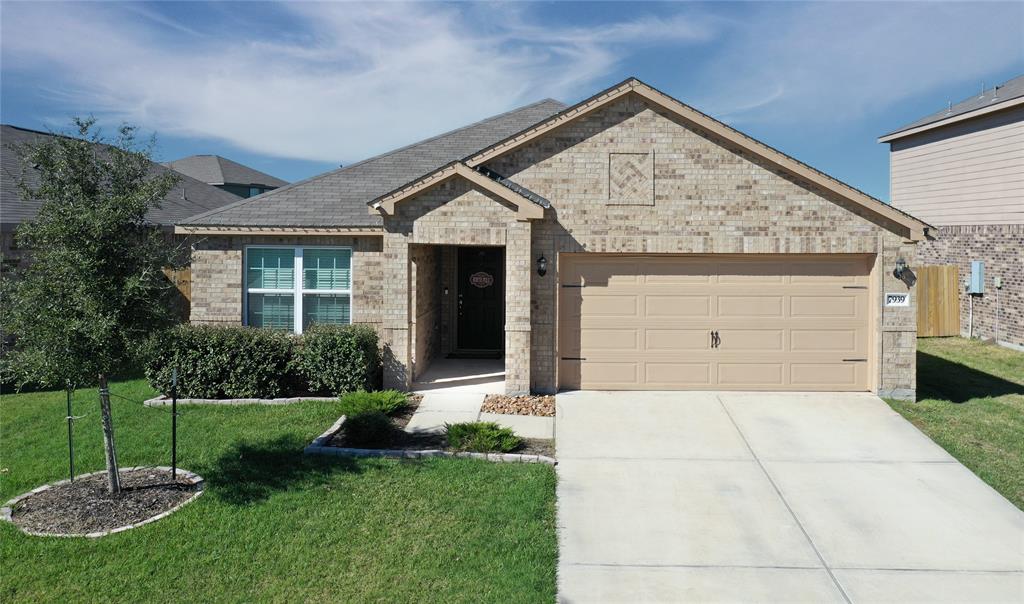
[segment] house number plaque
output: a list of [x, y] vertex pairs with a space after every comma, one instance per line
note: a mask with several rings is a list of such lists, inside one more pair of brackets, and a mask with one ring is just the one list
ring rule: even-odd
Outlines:
[[910, 293], [885, 293], [885, 307], [905, 307], [909, 306], [910, 297]]

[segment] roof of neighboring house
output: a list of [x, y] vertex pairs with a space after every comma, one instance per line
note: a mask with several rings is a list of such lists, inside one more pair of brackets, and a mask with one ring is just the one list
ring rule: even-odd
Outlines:
[[[4, 124], [0, 128], [0, 221], [5, 227], [34, 219], [43, 202], [36, 200], [22, 200], [18, 184], [23, 178], [30, 187], [39, 186], [39, 172], [28, 166], [24, 166], [18, 151], [19, 146], [41, 144], [55, 134]], [[160, 207], [150, 211], [147, 218], [155, 224], [169, 225], [195, 214], [207, 211], [238, 201], [238, 196], [184, 175], [180, 175], [179, 182], [164, 199]], [[169, 169], [153, 162], [153, 173], [165, 172]]]
[[381, 227], [383, 218], [367, 213], [368, 202], [402, 185], [476, 152], [561, 111], [566, 105], [552, 99], [546, 99], [345, 167], [276, 189], [194, 217], [178, 223], [184, 226], [313, 227]]
[[1020, 104], [1024, 101], [1024, 74], [980, 93], [932, 114], [905, 125], [880, 137], [878, 142], [885, 142], [906, 136], [954, 122], [999, 110]]
[[289, 184], [283, 180], [218, 155], [195, 155], [164, 163], [164, 165], [178, 172], [211, 185], [235, 184], [247, 186], [280, 187]]

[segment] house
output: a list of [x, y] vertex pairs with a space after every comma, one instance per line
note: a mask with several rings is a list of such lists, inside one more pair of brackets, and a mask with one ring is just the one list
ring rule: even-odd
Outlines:
[[[18, 147], [41, 144], [55, 134], [5, 124], [0, 127], [0, 231], [4, 269], [21, 264], [25, 257], [24, 250], [17, 248], [15, 233], [20, 223], [34, 219], [42, 205], [41, 201], [23, 199], [18, 185], [23, 179], [30, 187], [39, 186], [39, 174], [33, 167], [23, 165]], [[187, 176], [181, 176], [177, 184], [164, 199], [159, 208], [155, 208], [148, 214], [148, 220], [172, 233], [174, 223], [199, 213], [211, 210], [238, 201], [236, 196]], [[152, 167], [154, 172], [168, 170], [155, 162]]]
[[[989, 339], [1024, 350], [1024, 74], [878, 138], [879, 142], [890, 144], [891, 204], [916, 215], [936, 226], [935, 240], [923, 242], [918, 252], [919, 265], [957, 265], [963, 283], [959, 293], [962, 335]], [[980, 288], [972, 294], [972, 272]]]
[[906, 302], [910, 287], [901, 279], [929, 225], [785, 155], [632, 78], [570, 107], [549, 99], [178, 223], [177, 232], [194, 236], [192, 322], [212, 324], [244, 324], [300, 331], [313, 322], [372, 323], [385, 343], [385, 386], [405, 389], [436, 360], [452, 354], [503, 358], [507, 393], [551, 392], [563, 389], [833, 390], [870, 391], [903, 399], [915, 396], [916, 310]]
[[165, 163], [164, 165], [182, 174], [222, 189], [242, 198], [252, 197], [288, 184], [286, 181], [217, 155], [194, 155]]

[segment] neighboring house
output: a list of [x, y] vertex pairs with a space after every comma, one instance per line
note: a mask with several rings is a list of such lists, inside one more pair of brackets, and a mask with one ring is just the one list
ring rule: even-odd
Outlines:
[[[883, 136], [878, 141], [890, 144], [892, 204], [936, 225], [935, 240], [923, 242], [917, 253], [920, 265], [957, 264], [962, 282], [959, 294], [962, 334], [994, 340], [1024, 349], [1024, 76], [1018, 77]], [[969, 294], [973, 260], [983, 262], [983, 293]]]
[[915, 397], [916, 309], [912, 306], [883, 307], [884, 293], [906, 294], [909, 287], [893, 275], [900, 260], [913, 264], [916, 245], [930, 226], [787, 156], [632, 78], [571, 107], [548, 100], [180, 222], [176, 232], [201, 236], [193, 252], [193, 323], [260, 325], [299, 332], [314, 322], [369, 323], [380, 331], [385, 348], [385, 384], [405, 389], [433, 360], [446, 355], [503, 357], [507, 393], [550, 392], [562, 389], [697, 389], [870, 391], [901, 398]]
[[[42, 201], [22, 199], [19, 183], [23, 180], [31, 187], [39, 186], [39, 172], [31, 166], [24, 166], [18, 151], [20, 146], [41, 144], [55, 134], [9, 125], [1, 125], [0, 130], [0, 234], [2, 242], [3, 265], [7, 268], [21, 264], [25, 257], [24, 251], [16, 246], [15, 233], [20, 223], [34, 219], [42, 205]], [[193, 215], [220, 207], [239, 200], [236, 196], [186, 176], [180, 176], [178, 183], [164, 199], [159, 208], [153, 209], [146, 218], [169, 231], [173, 231], [173, 224]], [[152, 167], [154, 173], [168, 170], [155, 162]]]
[[244, 198], [252, 197], [288, 184], [286, 181], [217, 155], [195, 155], [164, 163], [164, 165], [176, 171]]

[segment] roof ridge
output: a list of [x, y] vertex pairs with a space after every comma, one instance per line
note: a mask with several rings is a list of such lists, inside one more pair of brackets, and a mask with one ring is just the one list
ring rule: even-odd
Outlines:
[[273, 189], [252, 197], [242, 199], [237, 202], [187, 218], [182, 223], [186, 223], [196, 220], [209, 217], [262, 198], [287, 191], [295, 187], [352, 169], [372, 161], [378, 160], [457, 133], [545, 103], [552, 102], [564, 105], [565, 104], [549, 97], [542, 100], [533, 102], [477, 121], [467, 125], [444, 132], [416, 142], [337, 168]]

